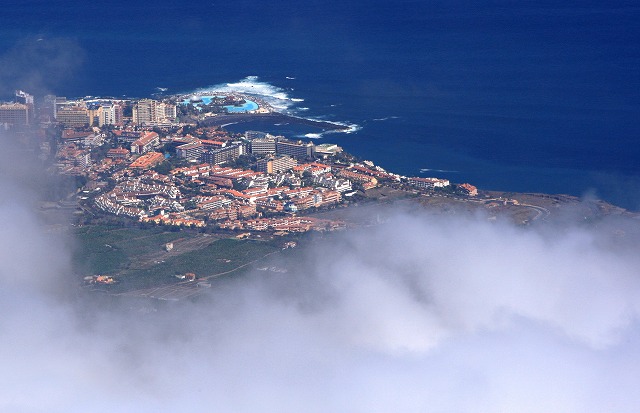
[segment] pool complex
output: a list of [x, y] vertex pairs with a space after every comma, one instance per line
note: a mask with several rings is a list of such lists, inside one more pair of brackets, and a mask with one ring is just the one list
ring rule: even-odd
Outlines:
[[[253, 111], [258, 109], [259, 105], [255, 102], [246, 99], [244, 104], [239, 106], [231, 105], [222, 106], [230, 113], [239, 113]], [[186, 99], [181, 103], [186, 104], [192, 103], [197, 107], [201, 103], [207, 105], [211, 103], [213, 96], [201, 96], [201, 102], [192, 102], [188, 99]], [[215, 96], [218, 98], [223, 98], [226, 96]]]

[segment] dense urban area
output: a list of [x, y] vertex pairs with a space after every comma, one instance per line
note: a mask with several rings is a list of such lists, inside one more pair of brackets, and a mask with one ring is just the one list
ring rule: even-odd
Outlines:
[[[322, 232], [343, 229], [350, 225], [336, 209], [373, 201], [415, 198], [421, 204], [437, 205], [440, 209], [481, 207], [491, 212], [488, 218], [493, 220], [499, 210], [508, 209], [519, 224], [526, 224], [549, 216], [550, 208], [562, 202], [561, 196], [530, 196], [480, 191], [469, 183], [452, 183], [443, 178], [401, 176], [347, 153], [335, 144], [292, 139], [259, 131], [229, 133], [220, 122], [210, 120], [241, 121], [245, 117], [281, 115], [258, 97], [235, 94], [223, 95], [214, 91], [210, 96], [175, 96], [152, 99], [119, 99], [87, 97], [73, 100], [50, 95], [38, 100], [26, 92], [16, 90], [14, 102], [0, 104], [0, 125], [6, 134], [14, 136], [36, 154], [50, 174], [66, 180], [68, 186], [48, 203], [49, 208], [70, 208], [76, 211], [76, 227], [123, 226], [145, 228], [161, 228], [165, 231], [184, 231], [226, 239], [267, 240], [281, 239], [278, 249], [297, 245], [290, 235], [309, 231]], [[222, 274], [244, 266], [253, 258], [248, 256], [234, 265], [228, 257], [218, 258]], [[120, 275], [129, 270], [114, 267], [113, 258], [104, 258], [102, 264], [86, 269], [91, 273], [107, 268]], [[183, 283], [196, 279], [193, 262], [184, 265], [176, 275]], [[165, 262], [150, 251], [150, 258], [139, 264], [138, 270], [152, 272], [149, 267]], [[193, 240], [179, 244], [184, 251], [208, 245], [208, 241], [193, 236]], [[85, 277], [91, 283], [110, 284], [115, 282], [113, 275], [94, 275]], [[174, 248], [173, 237], [168, 237], [162, 248], [167, 254]], [[198, 271], [209, 271], [212, 262], [204, 262]], [[326, 127], [328, 122], [318, 122], [315, 126]], [[305, 119], [307, 125], [316, 121]], [[169, 295], [177, 293], [174, 286]]]
[[[229, 230], [304, 232], [310, 230], [332, 230], [344, 226], [342, 222], [315, 219], [301, 212], [345, 204], [367, 191], [380, 186], [418, 190], [449, 189], [461, 195], [477, 196], [477, 189], [470, 184], [452, 185], [445, 179], [401, 176], [388, 172], [368, 161], [358, 161], [335, 144], [297, 141], [257, 131], [248, 131], [243, 134], [232, 134], [217, 126], [201, 126], [201, 120], [216, 115], [216, 109], [226, 112], [225, 106], [240, 107], [248, 101], [242, 96], [229, 96], [201, 107], [192, 101], [178, 103], [176, 99], [156, 100], [152, 99], [122, 100], [91, 98], [68, 100], [62, 97], [46, 96], [37, 108], [31, 95], [18, 90], [15, 103], [0, 104], [0, 122], [7, 128], [19, 128], [33, 124], [39, 126], [43, 140], [38, 144], [42, 157], [54, 156], [56, 170], [63, 175], [77, 177], [79, 203], [86, 209], [132, 219], [145, 223], [191, 227], [212, 227]], [[254, 112], [271, 110], [264, 102]]]

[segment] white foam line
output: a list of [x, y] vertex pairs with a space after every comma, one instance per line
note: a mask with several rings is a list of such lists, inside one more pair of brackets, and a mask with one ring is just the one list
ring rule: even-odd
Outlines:
[[451, 170], [433, 169], [427, 168], [423, 168], [419, 170], [421, 173], [432, 172], [451, 173], [457, 173], [460, 171]]

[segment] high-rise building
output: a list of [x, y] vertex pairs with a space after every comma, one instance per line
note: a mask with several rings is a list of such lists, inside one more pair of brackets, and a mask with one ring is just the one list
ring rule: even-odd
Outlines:
[[229, 145], [222, 148], [206, 151], [202, 153], [202, 160], [207, 163], [214, 164], [220, 164], [225, 162], [232, 161], [239, 157], [243, 152], [243, 146], [234, 144], [233, 145]]
[[122, 108], [119, 104], [113, 103], [106, 103], [102, 104], [98, 112], [98, 126], [111, 125], [118, 125], [122, 124]]
[[114, 108], [114, 125], [123, 125], [124, 123], [124, 105], [121, 103], [115, 103], [113, 104]]
[[290, 169], [297, 165], [297, 161], [291, 157], [283, 155], [284, 156], [273, 157], [260, 160], [257, 163], [257, 171], [262, 172], [269, 173], [269, 174], [282, 172]]
[[0, 105], [0, 124], [10, 124], [16, 126], [22, 126], [29, 125], [29, 108], [26, 104], [16, 103], [7, 103]]
[[34, 97], [31, 95], [21, 90], [15, 90], [15, 102], [21, 104], [26, 105], [28, 109], [28, 124], [31, 124], [35, 118], [35, 114]]
[[143, 99], [138, 101], [136, 105], [133, 108], [133, 123], [141, 125], [146, 124], [153, 124], [170, 122], [175, 121], [177, 114], [176, 104], [160, 102], [150, 99]]
[[66, 97], [55, 97], [54, 112], [57, 120], [57, 113], [61, 108], [72, 105], [72, 102], [68, 102]]
[[292, 157], [302, 159], [312, 157], [313, 155], [314, 146], [312, 142], [307, 142], [305, 143], [300, 141], [296, 142], [288, 141], [284, 140], [280, 140], [276, 142], [276, 154], [288, 155]]
[[141, 99], [133, 108], [133, 123], [142, 125], [143, 124], [149, 124], [155, 121], [156, 117], [157, 105], [157, 101], [150, 99]]
[[256, 138], [251, 141], [251, 154], [267, 154], [276, 152], [276, 144], [277, 138], [273, 136], [268, 135], [262, 138]]
[[89, 126], [99, 125], [100, 119], [100, 115], [102, 111], [102, 107], [97, 104], [93, 104], [87, 107], [87, 112], [89, 120]]
[[90, 122], [89, 113], [87, 108], [79, 106], [66, 106], [58, 109], [56, 117], [57, 121], [66, 127], [83, 127], [87, 126]]
[[176, 105], [171, 103], [162, 102], [157, 105], [156, 122], [172, 122], [176, 120], [177, 116], [177, 109]]

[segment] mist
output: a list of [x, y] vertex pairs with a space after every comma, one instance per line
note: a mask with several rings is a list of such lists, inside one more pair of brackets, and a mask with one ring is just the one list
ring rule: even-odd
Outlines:
[[80, 292], [70, 264], [73, 241], [49, 229], [37, 213], [37, 196], [13, 171], [11, 157], [3, 156], [0, 188], [4, 195], [0, 201], [0, 362], [0, 411], [15, 412], [183, 412], [318, 412], [335, 411], [366, 412], [636, 412], [640, 404], [635, 385], [640, 372], [638, 220], [631, 218], [608, 219], [586, 225], [568, 211], [562, 222], [521, 229], [505, 221], [491, 222], [481, 215], [438, 216], [394, 207], [385, 224], [319, 237], [308, 246], [281, 255], [272, 264], [289, 269], [287, 273], [261, 272], [214, 282], [209, 293], [194, 302], [163, 303]]

